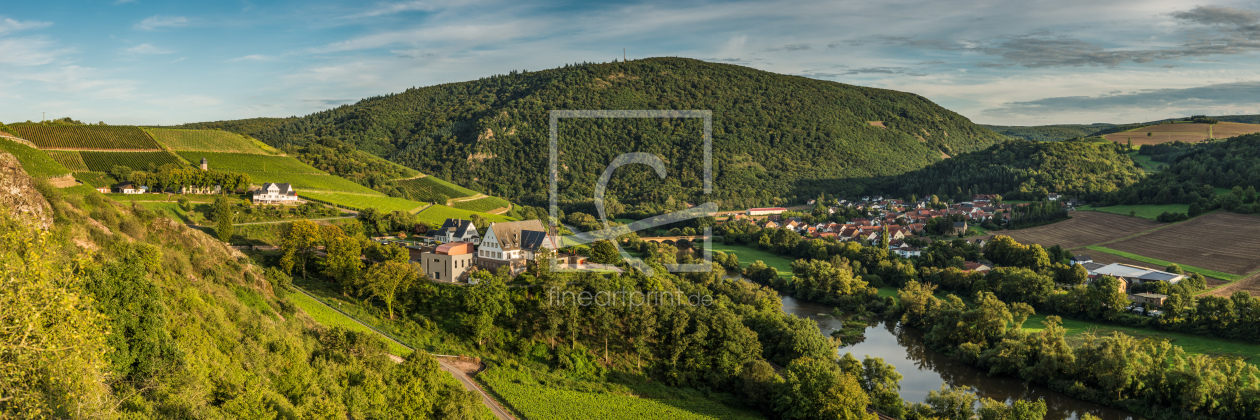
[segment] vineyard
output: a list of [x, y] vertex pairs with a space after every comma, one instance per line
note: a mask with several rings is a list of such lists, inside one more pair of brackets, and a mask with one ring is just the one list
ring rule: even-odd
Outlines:
[[99, 172], [77, 172], [73, 175], [76, 179], [84, 183], [93, 187], [110, 187], [116, 184], [118, 181], [107, 173]]
[[143, 130], [130, 126], [110, 126], [88, 125], [64, 126], [47, 126], [39, 124], [13, 124], [9, 127], [21, 137], [34, 143], [41, 149], [94, 150], [118, 149], [123, 150], [161, 150], [161, 146]]
[[255, 173], [260, 172], [298, 174], [310, 174], [327, 175], [326, 173], [290, 157], [235, 153], [207, 152], [194, 152], [182, 151], [177, 153], [186, 160], [195, 164], [199, 163], [202, 158], [206, 158], [210, 169], [233, 172], [246, 172]]
[[166, 164], [173, 164], [181, 166], [185, 164], [176, 156], [167, 152], [109, 152], [83, 151], [79, 153], [88, 170], [95, 172], [108, 172], [116, 165], [125, 166], [134, 170], [151, 170]]
[[760, 419], [765, 418], [755, 412], [738, 410], [698, 395], [689, 395], [685, 392], [677, 392], [668, 401], [604, 392], [587, 392], [556, 388], [556, 381], [548, 381], [547, 385], [542, 384], [525, 372], [496, 367], [478, 376], [525, 418], [538, 418], [572, 420], [607, 419]]
[[426, 204], [400, 198], [381, 196], [371, 196], [330, 192], [304, 192], [299, 189], [298, 194], [299, 198], [336, 205], [355, 210], [360, 210], [371, 208], [386, 212], [398, 211], [411, 212], [423, 207]]
[[199, 130], [156, 128], [144, 128], [154, 139], [176, 151], [193, 151], [226, 152], [258, 154], [267, 154], [255, 141], [238, 134], [216, 130]]
[[448, 198], [458, 198], [472, 196], [477, 194], [477, 192], [431, 176], [426, 177], [397, 181], [396, 184], [399, 188], [405, 190], [415, 199], [429, 201], [436, 201], [435, 199], [438, 194], [444, 195]]
[[501, 198], [495, 197], [486, 197], [468, 201], [453, 202], [451, 206], [460, 209], [481, 212], [488, 212], [496, 209], [509, 207], [510, 203]]
[[77, 172], [89, 170], [78, 151], [67, 151], [51, 150], [45, 152], [53, 159], [64, 166], [69, 170]]
[[249, 174], [253, 183], [260, 184], [268, 182], [289, 183], [301, 193], [305, 190], [315, 190], [337, 192], [347, 192], [383, 196], [383, 194], [361, 185], [337, 176], [266, 172], [248, 171], [234, 171], [241, 173]]
[[68, 169], [41, 151], [22, 144], [6, 140], [0, 140], [0, 151], [6, 152], [14, 155], [18, 160], [29, 175], [36, 178], [47, 178], [59, 176], [71, 173]]
[[449, 207], [441, 205], [434, 205], [416, 214], [418, 219], [435, 227], [442, 225], [447, 218], [453, 218], [467, 220], [471, 220], [472, 214], [477, 214], [492, 222], [503, 222], [516, 220], [505, 216], [476, 212]]

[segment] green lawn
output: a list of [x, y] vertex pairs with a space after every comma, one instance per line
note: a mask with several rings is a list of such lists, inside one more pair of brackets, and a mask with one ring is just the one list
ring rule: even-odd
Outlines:
[[1149, 155], [1141, 155], [1134, 151], [1127, 154], [1144, 170], [1149, 173], [1156, 173], [1162, 171], [1167, 165], [1166, 163], [1153, 161]]
[[751, 247], [731, 244], [722, 244], [714, 243], [712, 247], [712, 251], [720, 251], [725, 253], [738, 255], [741, 268], [744, 268], [758, 260], [764, 263], [768, 266], [777, 270], [780, 276], [787, 278], [792, 277], [791, 265], [794, 260], [790, 258], [781, 256], [765, 251]]
[[37, 149], [9, 140], [0, 138], [0, 152], [7, 152], [15, 156], [29, 175], [36, 178], [47, 178], [60, 176], [69, 174], [70, 170], [50, 157], [49, 155]]
[[[1111, 254], [1159, 266], [1154, 268], [1161, 269], [1174, 263], [1172, 262], [1161, 260], [1095, 245], [1085, 247], [1088, 249]], [[1239, 280], [1245, 276], [1230, 274], [1179, 263], [1177, 263], [1184, 271], [1198, 273], [1202, 275], [1228, 281], [1234, 281]]]
[[[659, 395], [644, 395], [619, 384], [563, 378], [557, 378], [553, 375], [539, 374], [545, 378], [541, 381], [528, 371], [502, 367], [497, 367], [480, 374], [478, 379], [482, 381], [526, 418], [583, 420], [594, 419], [763, 419], [762, 415], [751, 410], [737, 409], [708, 398], [696, 391], [660, 386], [653, 386], [650, 393]], [[567, 389], [571, 387], [582, 390]]]
[[[316, 322], [329, 327], [341, 327], [355, 331], [378, 335], [378, 333], [347, 316], [323, 304], [311, 297], [299, 291], [291, 293], [287, 296], [293, 303], [313, 318]], [[411, 350], [393, 341], [381, 337], [387, 343], [389, 352], [396, 355], [403, 356], [410, 354]]]
[[434, 205], [416, 214], [420, 221], [425, 222], [433, 226], [440, 226], [448, 218], [455, 218], [459, 219], [470, 220], [473, 214], [478, 214], [485, 218], [491, 222], [502, 222], [511, 221], [515, 219], [501, 215], [497, 215], [486, 213], [481, 213], [439, 205]]
[[[1069, 337], [1091, 331], [1097, 334], [1108, 334], [1112, 332], [1120, 332], [1138, 338], [1154, 338], [1167, 339], [1173, 344], [1181, 347], [1189, 354], [1203, 354], [1215, 356], [1228, 355], [1239, 357], [1254, 365], [1260, 365], [1260, 357], [1256, 357], [1260, 352], [1260, 345], [1246, 343], [1237, 341], [1213, 338], [1187, 334], [1125, 327], [1068, 318], [1063, 318], [1063, 325]], [[1024, 331], [1037, 332], [1043, 329], [1042, 323], [1048, 315], [1037, 314], [1030, 317], [1024, 325]]]
[[381, 196], [372, 196], [352, 194], [346, 194], [331, 192], [299, 192], [299, 197], [341, 206], [356, 210], [371, 208], [386, 212], [398, 211], [411, 212], [421, 208], [427, 204], [400, 198]]
[[1166, 212], [1179, 213], [1188, 213], [1189, 205], [1185, 204], [1168, 204], [1164, 205], [1121, 205], [1105, 207], [1095, 207], [1091, 205], [1082, 206], [1078, 208], [1079, 210], [1092, 211], [1096, 211], [1124, 215], [1130, 215], [1130, 212], [1136, 212], [1136, 216], [1154, 220], [1162, 213]]

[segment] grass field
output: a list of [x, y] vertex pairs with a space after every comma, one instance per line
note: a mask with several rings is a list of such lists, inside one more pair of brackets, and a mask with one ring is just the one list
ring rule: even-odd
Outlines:
[[[328, 327], [340, 327], [354, 331], [367, 333], [373, 336], [380, 337], [376, 332], [341, 313], [332, 309], [311, 297], [300, 291], [288, 294], [288, 299], [319, 323]], [[411, 350], [393, 341], [382, 338], [386, 342], [389, 352], [396, 355], [403, 356], [410, 354]]]
[[45, 152], [50, 157], [70, 170], [75, 172], [84, 171], [89, 171], [89, 169], [78, 151], [70, 151], [50, 150]]
[[[1155, 269], [1162, 269], [1174, 263], [1172, 262], [1121, 251], [1101, 246], [1088, 246], [1084, 248], [1094, 251], [1108, 253], [1148, 264], [1155, 265]], [[1177, 263], [1184, 271], [1198, 273], [1208, 277], [1212, 277], [1229, 281], [1234, 281], [1242, 278], [1242, 276], [1235, 275], [1197, 267], [1181, 263]]]
[[[1215, 356], [1221, 356], [1225, 355], [1239, 357], [1254, 365], [1260, 365], [1260, 345], [1228, 340], [1171, 332], [1131, 328], [1078, 320], [1063, 317], [1063, 325], [1069, 338], [1089, 332], [1101, 335], [1113, 332], [1119, 332], [1139, 338], [1153, 338], [1169, 340], [1172, 344], [1182, 347], [1188, 354], [1203, 354]], [[1024, 325], [1024, 331], [1037, 332], [1042, 330], [1047, 315], [1037, 314], [1030, 317]]]
[[1237, 276], [1244, 276], [1260, 269], [1260, 217], [1256, 215], [1245, 215], [1220, 211], [1203, 215], [1187, 221], [1168, 225], [1161, 229], [1121, 241], [1105, 244], [1107, 248], [1161, 260], [1189, 263], [1196, 266]]
[[469, 220], [473, 214], [478, 214], [485, 218], [491, 222], [500, 222], [513, 221], [515, 219], [500, 215], [488, 214], [453, 208], [441, 205], [434, 205], [416, 214], [417, 218], [421, 221], [436, 227], [441, 225], [447, 218], [455, 218]]
[[[758, 419], [765, 418], [754, 411], [736, 409], [704, 397], [695, 391], [658, 387], [659, 398], [644, 397], [622, 387], [591, 382], [549, 378], [540, 383], [530, 372], [503, 367], [496, 367], [478, 375], [478, 379], [482, 381], [523, 416], [532, 419], [562, 419], [569, 420], [614, 419]], [[587, 390], [581, 391], [559, 388], [556, 382], [578, 383], [571, 386], [610, 387], [616, 389], [616, 393], [600, 390]]]
[[301, 194], [306, 191], [348, 192], [378, 196], [385, 196], [383, 194], [364, 186], [336, 176], [330, 175], [301, 174], [249, 171], [238, 171], [242, 173], [249, 174], [253, 184], [260, 185], [267, 182], [289, 183]]
[[1086, 211], [1095, 211], [1128, 216], [1132, 212], [1136, 212], [1136, 216], [1147, 219], [1154, 220], [1161, 214], [1165, 212], [1176, 213], [1188, 213], [1189, 205], [1185, 204], [1167, 204], [1165, 205], [1120, 205], [1104, 207], [1095, 207], [1088, 205], [1080, 207], [1079, 210]]
[[13, 141], [0, 139], [0, 151], [9, 153], [15, 156], [29, 175], [36, 178], [47, 178], [65, 175], [70, 173], [70, 170], [63, 165], [59, 163], [42, 151]]
[[238, 153], [265, 154], [268, 153], [253, 141], [239, 134], [217, 130], [201, 130], [154, 128], [143, 128], [156, 140], [173, 150], [182, 151], [229, 152]]
[[712, 246], [712, 251], [720, 251], [725, 253], [738, 255], [741, 269], [746, 267], [759, 260], [779, 272], [780, 276], [789, 278], [792, 277], [791, 265], [794, 260], [765, 251], [751, 247], [738, 245], [714, 243]]
[[30, 141], [42, 149], [96, 150], [107, 149], [138, 150], [160, 150], [161, 146], [142, 130], [132, 126], [110, 126], [88, 125], [64, 126], [46, 126], [39, 124], [28, 124], [20, 123], [8, 125], [20, 137]]
[[107, 172], [117, 165], [125, 166], [135, 170], [147, 170], [167, 164], [174, 164], [180, 166], [187, 166], [178, 157], [168, 152], [161, 151], [157, 152], [115, 152], [83, 151], [78, 153], [89, 171], [96, 172]]
[[419, 209], [427, 204], [404, 199], [384, 196], [373, 196], [327, 192], [303, 192], [299, 190], [299, 197], [337, 205], [356, 210], [360, 210], [368, 208], [375, 208], [384, 212], [400, 211], [411, 212]]
[[488, 212], [500, 208], [505, 208], [510, 206], [509, 202], [503, 199], [496, 197], [489, 196], [483, 198], [467, 201], [454, 202], [451, 206], [455, 208], [481, 212]]
[[190, 162], [199, 163], [203, 157], [207, 158], [209, 168], [213, 170], [219, 170], [235, 172], [260, 172], [308, 174], [328, 175], [326, 173], [299, 161], [295, 158], [282, 156], [271, 156], [251, 154], [210, 152], [178, 152], [184, 159]]
[[1153, 173], [1160, 172], [1168, 166], [1166, 163], [1153, 161], [1149, 155], [1140, 155], [1136, 151], [1128, 153], [1128, 154], [1142, 169], [1149, 173]]
[[429, 201], [435, 201], [434, 198], [439, 194], [445, 195], [449, 198], [458, 198], [472, 196], [477, 194], [477, 192], [431, 176], [405, 180], [395, 182], [399, 188], [406, 190], [417, 199]]

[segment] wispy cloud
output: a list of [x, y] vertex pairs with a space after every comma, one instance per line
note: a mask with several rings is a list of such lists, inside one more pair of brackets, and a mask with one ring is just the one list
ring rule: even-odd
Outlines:
[[172, 54], [176, 51], [164, 49], [146, 43], [144, 44], [140, 44], [127, 49], [124, 51], [134, 54], [155, 55]]
[[272, 56], [263, 55], [261, 54], [248, 54], [250, 55], [241, 56], [227, 60], [231, 62], [254, 61], [258, 62], [267, 61], [274, 61], [276, 58]]
[[140, 22], [134, 25], [135, 29], [150, 31], [159, 29], [186, 26], [190, 20], [183, 16], [170, 16], [156, 15], [147, 18]]
[[0, 21], [0, 35], [27, 30], [47, 27], [53, 24], [51, 22], [33, 21], [20, 21], [9, 18], [2, 18]]
[[386, 3], [378, 3], [372, 8], [363, 12], [350, 15], [348, 18], [360, 18], [371, 17], [416, 11], [426, 11], [430, 12], [438, 9], [427, 2], [419, 1], [404, 1], [406, 2]]
[[1147, 109], [1162, 110], [1175, 114], [1208, 110], [1234, 109], [1258, 106], [1256, 98], [1260, 98], [1260, 81], [1248, 81], [1244, 82], [1225, 83], [1186, 88], [1153, 89], [1135, 92], [1121, 93], [1117, 91], [1102, 96], [1078, 96], [1052, 97], [1034, 100], [1008, 103], [1000, 107], [985, 110], [984, 114], [999, 117], [1024, 116], [1054, 114], [1071, 111], [1104, 112], [1111, 112], [1121, 109], [1138, 107]]

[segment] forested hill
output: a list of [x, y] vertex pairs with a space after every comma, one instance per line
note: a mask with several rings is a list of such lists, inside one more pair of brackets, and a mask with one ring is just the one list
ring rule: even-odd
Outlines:
[[324, 137], [335, 138], [372, 153], [477, 190], [532, 205], [547, 202], [548, 111], [568, 109], [712, 109], [716, 195], [701, 197], [699, 121], [566, 121], [561, 123], [562, 202], [576, 203], [588, 200], [595, 180], [616, 155], [628, 151], [653, 152], [665, 160], [670, 177], [651, 194], [634, 188], [646, 176], [632, 171], [608, 190], [624, 203], [701, 202], [716, 199], [727, 207], [767, 204], [776, 199], [813, 195], [820, 187], [816, 181], [904, 173], [940, 160], [942, 155], [984, 149], [1002, 137], [917, 95], [772, 73], [739, 66], [676, 58], [654, 58], [625, 62], [571, 65], [545, 71], [521, 72], [466, 82], [415, 88], [291, 120], [254, 121], [250, 124], [217, 123], [220, 128], [241, 130], [275, 146], [310, 143]]
[[900, 197], [935, 195], [962, 200], [970, 198], [972, 194], [997, 193], [1008, 199], [1036, 200], [1043, 199], [1051, 192], [1093, 200], [1142, 180], [1142, 171], [1115, 143], [1085, 141], [1039, 142], [1011, 140], [977, 152], [964, 154], [907, 174], [874, 180], [868, 189], [869, 193], [889, 194]]

